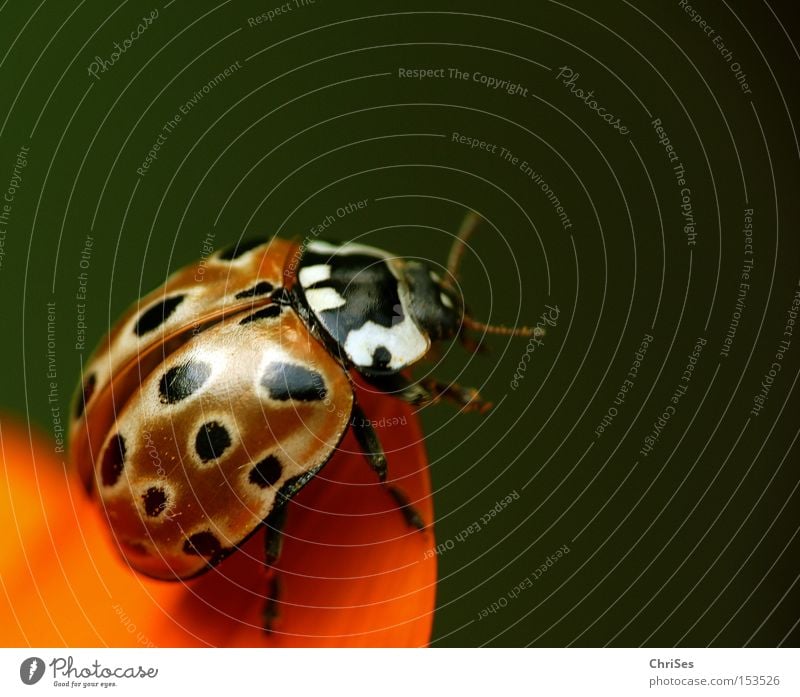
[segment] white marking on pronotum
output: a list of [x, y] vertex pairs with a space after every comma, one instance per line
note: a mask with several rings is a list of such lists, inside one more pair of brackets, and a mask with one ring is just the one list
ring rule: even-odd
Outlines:
[[397, 370], [415, 362], [425, 355], [430, 347], [430, 338], [420, 330], [409, 311], [410, 300], [408, 287], [400, 282], [398, 289], [404, 319], [388, 328], [368, 320], [364, 325], [348, 333], [344, 346], [346, 352], [356, 365], [371, 366], [375, 350], [380, 346], [385, 347], [392, 355], [387, 367]]
[[298, 277], [301, 285], [306, 288], [318, 282], [328, 280], [331, 275], [331, 267], [326, 264], [317, 264], [300, 269]]
[[371, 246], [354, 243], [346, 243], [341, 245], [337, 245], [319, 240], [314, 240], [308, 244], [307, 249], [312, 252], [317, 254], [346, 255], [361, 254], [375, 257], [379, 259], [391, 259], [390, 255], [383, 250]]
[[440, 293], [440, 300], [443, 305], [448, 308], [451, 309], [453, 308], [453, 304], [450, 298], [444, 293]]
[[335, 309], [344, 306], [346, 303], [345, 299], [337, 293], [335, 289], [327, 287], [306, 290], [305, 295], [309, 306], [313, 311], [318, 312]]
[[429, 339], [421, 333], [411, 319], [407, 316], [403, 321], [389, 328], [384, 327], [369, 320], [363, 326], [348, 333], [345, 343], [345, 350], [356, 365], [371, 366], [375, 350], [380, 346], [385, 347], [392, 354], [388, 367], [392, 369], [399, 369], [419, 359], [429, 349]]
[[375, 247], [353, 243], [347, 243], [340, 245], [333, 244], [319, 240], [314, 240], [308, 244], [307, 250], [317, 254], [334, 256], [363, 255], [370, 256], [379, 261], [385, 262], [392, 276], [399, 281], [404, 282], [404, 274], [402, 268], [402, 264], [396, 256], [391, 255], [387, 252]]

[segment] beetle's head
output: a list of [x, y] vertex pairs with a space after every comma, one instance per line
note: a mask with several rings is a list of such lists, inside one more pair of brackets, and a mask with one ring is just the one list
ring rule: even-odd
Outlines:
[[441, 275], [423, 262], [406, 262], [406, 275], [413, 297], [412, 311], [417, 321], [430, 335], [433, 340], [458, 337], [465, 346], [477, 351], [478, 343], [468, 332], [526, 337], [544, 335], [544, 329], [540, 327], [510, 327], [486, 324], [473, 319], [465, 307], [462, 295], [456, 289], [459, 266], [467, 241], [482, 220], [475, 212], [469, 212], [455, 238], [449, 254], [446, 273]]
[[352, 242], [337, 244], [316, 239], [305, 246], [297, 266], [297, 281], [293, 290], [298, 304], [329, 345], [351, 365], [364, 373], [379, 374], [396, 373], [414, 364], [426, 354], [434, 342], [458, 337], [466, 347], [477, 350], [479, 343], [469, 332], [530, 336], [539, 330], [487, 325], [473, 320], [466, 309], [456, 282], [459, 262], [467, 239], [480, 219], [475, 213], [468, 215], [455, 240], [445, 272], [419, 260], [399, 258], [379, 249]]
[[465, 312], [460, 294], [449, 284], [431, 266], [421, 261], [413, 260], [405, 262], [403, 266], [404, 275], [410, 291], [410, 312], [419, 326], [429, 335], [432, 341], [452, 338], [459, 333]]

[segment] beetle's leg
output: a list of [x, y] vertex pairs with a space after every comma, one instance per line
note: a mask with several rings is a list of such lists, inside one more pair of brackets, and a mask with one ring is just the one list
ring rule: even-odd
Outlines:
[[264, 548], [267, 571], [267, 591], [264, 606], [262, 611], [263, 627], [265, 632], [272, 633], [275, 621], [279, 615], [279, 608], [281, 585], [279, 575], [274, 565], [281, 553], [283, 538], [283, 530], [286, 519], [287, 506], [285, 501], [276, 501], [276, 505], [264, 521], [265, 535]]
[[286, 514], [288, 509], [286, 502], [276, 501], [275, 505], [273, 509], [264, 521], [265, 533], [265, 561], [268, 566], [272, 567], [279, 557], [281, 552], [283, 539], [283, 530], [286, 520]]
[[403, 515], [408, 525], [421, 531], [425, 529], [425, 524], [416, 508], [411, 504], [406, 494], [396, 487], [390, 485], [386, 488], [392, 497]]
[[423, 530], [425, 526], [419, 514], [402, 491], [393, 485], [386, 484], [387, 470], [387, 460], [379, 439], [372, 425], [356, 402], [354, 402], [351, 420], [351, 424], [355, 436], [368, 462], [394, 501], [406, 520], [407, 524], [419, 530]]
[[376, 473], [381, 482], [385, 483], [387, 475], [387, 460], [377, 435], [358, 404], [354, 401], [351, 420], [354, 434], [370, 466]]
[[281, 588], [280, 576], [273, 572], [267, 583], [267, 594], [262, 613], [263, 629], [267, 634], [271, 634], [274, 628], [275, 621], [279, 616], [279, 611], [278, 607], [280, 602]]
[[447, 384], [432, 378], [426, 378], [417, 383], [412, 383], [399, 373], [386, 376], [371, 376], [367, 378], [371, 384], [382, 391], [397, 397], [414, 405], [420, 406], [436, 402], [443, 399], [450, 401], [461, 407], [465, 412], [476, 411], [483, 413], [491, 408], [492, 404], [482, 399], [477, 390], [454, 383]]
[[486, 401], [481, 398], [479, 392], [474, 388], [461, 386], [457, 383], [447, 383], [441, 382], [433, 378], [427, 378], [422, 380], [422, 384], [424, 388], [431, 396], [431, 401], [437, 401], [440, 399], [445, 399], [454, 403], [462, 408], [464, 412], [476, 411], [483, 414], [493, 406], [491, 402]]
[[380, 391], [403, 400], [415, 406], [420, 406], [434, 401], [434, 396], [424, 387], [418, 383], [412, 383], [400, 373], [373, 376], [367, 375], [363, 376], [369, 383]]

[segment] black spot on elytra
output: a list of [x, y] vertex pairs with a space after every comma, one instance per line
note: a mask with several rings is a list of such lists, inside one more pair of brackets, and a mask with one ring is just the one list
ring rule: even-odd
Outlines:
[[219, 260], [231, 261], [236, 259], [253, 249], [265, 243], [263, 239], [253, 238], [255, 239], [243, 240], [225, 249], [219, 253]]
[[86, 407], [94, 392], [96, 384], [96, 375], [92, 373], [86, 379], [83, 386], [81, 395], [78, 398], [75, 409], [75, 418], [77, 419], [81, 417]]
[[185, 295], [177, 295], [165, 299], [155, 304], [141, 314], [134, 326], [133, 330], [136, 335], [140, 337], [149, 332], [155, 329], [168, 319], [178, 306], [185, 299]]
[[173, 404], [189, 396], [201, 388], [211, 375], [212, 369], [208, 363], [194, 360], [170, 368], [161, 378], [159, 382], [159, 389], [160, 401], [165, 404]]
[[211, 558], [216, 557], [221, 552], [221, 545], [216, 536], [212, 532], [204, 531], [192, 535], [185, 540], [183, 547], [184, 553], [188, 555], [208, 557]]
[[124, 439], [120, 434], [116, 434], [110, 440], [102, 459], [101, 466], [101, 476], [103, 485], [110, 487], [114, 485], [118, 480], [122, 472], [126, 453], [126, 444]]
[[323, 377], [317, 372], [296, 364], [284, 363], [270, 363], [261, 378], [261, 385], [268, 390], [269, 396], [273, 399], [284, 401], [289, 399], [301, 401], [313, 401], [325, 399], [327, 392]]
[[251, 322], [261, 319], [265, 319], [278, 317], [281, 312], [281, 306], [272, 304], [274, 305], [269, 305], [261, 309], [246, 317], [239, 322], [240, 325], [245, 325]]
[[242, 299], [264, 295], [271, 293], [274, 288], [272, 284], [266, 281], [261, 281], [251, 288], [240, 292], [235, 295], [235, 299]]
[[231, 444], [231, 439], [227, 430], [223, 425], [216, 421], [211, 421], [202, 425], [198, 431], [195, 441], [195, 448], [198, 455], [203, 462], [207, 462], [213, 459], [219, 458]]
[[377, 346], [372, 355], [373, 360], [372, 367], [377, 368], [384, 369], [388, 367], [392, 357], [391, 352], [384, 346]]
[[153, 517], [157, 517], [166, 509], [167, 503], [167, 495], [163, 488], [155, 487], [150, 487], [142, 496], [144, 502], [145, 510], [148, 516]]
[[270, 454], [265, 457], [252, 468], [249, 474], [249, 481], [263, 489], [276, 483], [280, 478], [282, 474], [282, 465], [276, 456]]

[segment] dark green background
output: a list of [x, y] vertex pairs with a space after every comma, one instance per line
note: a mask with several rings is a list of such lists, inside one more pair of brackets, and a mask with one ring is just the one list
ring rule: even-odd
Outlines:
[[[77, 274], [86, 234], [96, 239], [88, 272], [87, 345], [94, 345], [125, 306], [202, 252], [203, 239], [213, 230], [219, 245], [256, 234], [308, 235], [309, 228], [349, 201], [370, 199], [366, 209], [336, 222], [327, 235], [339, 241], [357, 237], [390, 250], [444, 262], [450, 238], [468, 207], [488, 219], [464, 262], [463, 289], [475, 316], [505, 323], [534, 323], [548, 302], [561, 310], [516, 391], [509, 387], [527, 340], [492, 338], [492, 354], [472, 358], [455, 348], [436, 369], [439, 375], [479, 386], [498, 406], [489, 416], [455, 415], [448, 405], [424, 410], [440, 542], [450, 541], [512, 491], [521, 496], [502, 513], [442, 555], [433, 645], [797, 645], [799, 587], [797, 394], [800, 336], [795, 336], [762, 413], [750, 418], [753, 397], [772, 362], [798, 282], [798, 144], [790, 119], [797, 114], [798, 29], [791, 2], [695, 2], [695, 7], [724, 39], [747, 74], [753, 95], [744, 95], [725, 60], [675, 0], [488, 3], [316, 1], [251, 29], [246, 19], [276, 6], [269, 2], [2, 3], [0, 14], [0, 184], [5, 190], [21, 145], [31, 149], [6, 236], [2, 268], [2, 408], [52, 432], [46, 372], [46, 302], [56, 301], [59, 402], [65, 409], [88, 351], [75, 351]], [[730, 357], [718, 353], [735, 305], [743, 248], [745, 188], [754, 211], [754, 275]], [[565, 231], [545, 196], [523, 173], [494, 155], [451, 142], [454, 131], [506, 147], [533, 165], [560, 199], [574, 225]], [[679, 192], [650, 120], [659, 117], [685, 165], [697, 224], [697, 245], [689, 249], [682, 231]], [[145, 178], [135, 173], [167, 119], [213, 76], [238, 59], [244, 67], [202, 99], [168, 139]], [[398, 79], [398, 68], [454, 67], [524, 84], [529, 96], [511, 96], [471, 81]], [[687, 392], [649, 457], [637, 451], [667, 404], [697, 338], [708, 340]], [[629, 399], [601, 439], [594, 435], [647, 331], [655, 337]], [[631, 130], [626, 136], [610, 128], [554, 78], [562, 64], [580, 73], [579, 83]], [[154, 7], [159, 18], [98, 81], [86, 72], [95, 55], [106, 58]], [[507, 594], [565, 543], [572, 550], [514, 600]], [[505, 606], [484, 619], [478, 615], [502, 597]]]

